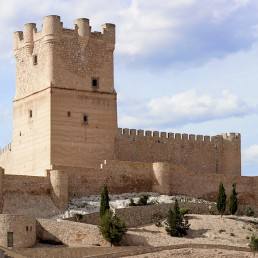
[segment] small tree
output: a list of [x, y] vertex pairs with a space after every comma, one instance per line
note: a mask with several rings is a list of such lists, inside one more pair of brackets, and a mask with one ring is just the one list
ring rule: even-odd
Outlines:
[[235, 182], [232, 186], [232, 192], [230, 196], [229, 205], [230, 212], [233, 216], [237, 211], [238, 207], [238, 199], [237, 197], [238, 193], [236, 191], [236, 186]]
[[105, 240], [106, 240], [111, 243], [111, 247], [113, 245], [119, 244], [119, 243], [122, 239], [123, 235], [126, 233], [127, 229], [125, 223], [118, 218], [112, 211], [108, 210], [107, 210], [103, 216], [101, 218], [101, 222], [99, 228], [101, 233]]
[[138, 201], [137, 204], [139, 206], [143, 206], [148, 205], [149, 195], [142, 195]]
[[217, 201], [217, 209], [219, 213], [221, 216], [225, 213], [226, 207], [226, 197], [227, 199], [224, 186], [221, 182], [219, 186], [219, 191]]
[[166, 230], [169, 235], [177, 237], [181, 237], [187, 235], [187, 230], [189, 229], [190, 225], [185, 217], [180, 211], [179, 205], [177, 199], [175, 202], [174, 209], [170, 209], [168, 215], [168, 217], [166, 223]]
[[103, 215], [107, 212], [106, 211], [110, 209], [109, 200], [110, 200], [109, 197], [108, 190], [106, 185], [104, 185], [104, 186], [101, 193], [100, 208], [100, 217], [105, 216]]

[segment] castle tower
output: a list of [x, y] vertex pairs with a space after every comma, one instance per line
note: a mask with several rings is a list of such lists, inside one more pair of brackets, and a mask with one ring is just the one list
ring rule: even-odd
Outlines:
[[114, 154], [114, 139], [117, 128], [117, 108], [116, 93], [114, 88], [113, 54], [115, 46], [115, 24], [104, 24], [101, 32], [92, 32], [88, 19], [82, 18], [75, 21], [74, 29], [64, 29], [59, 16], [52, 15], [44, 18], [42, 30], [38, 32], [35, 23], [25, 24], [23, 32], [19, 31], [14, 34], [14, 50], [16, 61], [16, 92], [14, 100], [12, 155], [13, 157], [11, 173], [17, 173], [33, 175], [41, 175], [53, 165], [76, 167], [89, 167], [104, 159], [112, 159]]

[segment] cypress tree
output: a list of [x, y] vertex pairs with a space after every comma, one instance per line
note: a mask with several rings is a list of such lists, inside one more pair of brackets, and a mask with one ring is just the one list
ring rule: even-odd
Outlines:
[[236, 186], [235, 182], [232, 186], [232, 192], [230, 196], [229, 205], [230, 212], [233, 216], [237, 211], [238, 207], [238, 199], [237, 197], [238, 193], [236, 191]]
[[225, 189], [223, 183], [220, 183], [219, 187], [219, 191], [217, 199], [217, 209], [219, 213], [221, 216], [225, 213], [226, 207], [226, 201], [227, 195], [226, 197]]
[[106, 185], [104, 185], [104, 186], [101, 193], [100, 209], [100, 217], [105, 216], [103, 215], [107, 212], [106, 211], [110, 209], [109, 200], [110, 200], [109, 197], [108, 190]]

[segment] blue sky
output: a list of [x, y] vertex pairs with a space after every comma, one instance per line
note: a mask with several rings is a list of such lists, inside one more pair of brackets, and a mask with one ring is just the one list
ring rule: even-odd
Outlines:
[[117, 24], [117, 42], [115, 56], [115, 84], [118, 94], [119, 127], [126, 127], [212, 135], [225, 132], [240, 132], [242, 136], [242, 175], [258, 175], [258, 115], [258, 1], [254, 0], [139, 0], [72, 0], [47, 0], [43, 1], [33, 0], [11, 0], [7, 1], [0, 0], [0, 147], [11, 141], [12, 115], [12, 105], [11, 101], [15, 91], [15, 65], [12, 53], [12, 31], [21, 30], [26, 22], [36, 22], [40, 30], [43, 16], [51, 14], [57, 14], [61, 16], [65, 26], [72, 29], [74, 18], [85, 17], [90, 19], [93, 30], [100, 30], [100, 25], [107, 22], [111, 22]]

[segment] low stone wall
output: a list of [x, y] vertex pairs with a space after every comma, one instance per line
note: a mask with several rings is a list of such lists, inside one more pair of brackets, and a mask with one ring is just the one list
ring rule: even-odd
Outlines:
[[[116, 209], [115, 212], [119, 218], [120, 218], [126, 223], [127, 227], [135, 227], [153, 223], [160, 219], [166, 218], [167, 215], [170, 208], [173, 208], [174, 204], [173, 203], [169, 204], [161, 204], [142, 206], [134, 206], [126, 208], [120, 209]], [[180, 208], [184, 208], [189, 209], [189, 213], [194, 214], [207, 214], [216, 213], [216, 208], [215, 204], [204, 203], [184, 202], [179, 202]], [[87, 214], [82, 216], [82, 217], [79, 221], [83, 223], [97, 225], [99, 224], [99, 213], [97, 212], [95, 213]], [[78, 218], [74, 217], [67, 220], [78, 221]]]
[[105, 246], [109, 246], [109, 244], [104, 240], [100, 234], [98, 227], [94, 225], [90, 225], [68, 221], [61, 220], [39, 219], [37, 221], [37, 236], [39, 240], [44, 241], [50, 241], [59, 242], [65, 245], [70, 246], [94, 246], [98, 245]]

